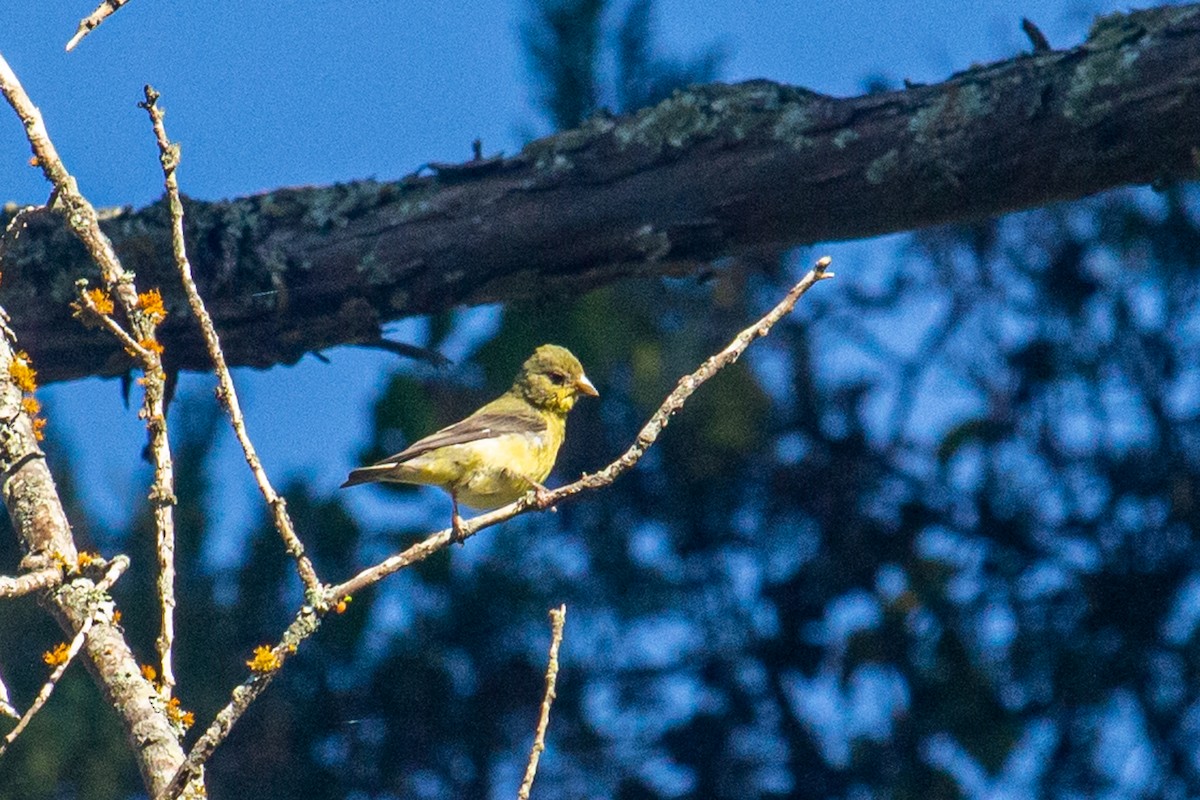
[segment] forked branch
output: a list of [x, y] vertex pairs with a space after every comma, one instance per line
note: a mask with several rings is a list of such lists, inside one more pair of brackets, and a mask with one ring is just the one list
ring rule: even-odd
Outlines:
[[[111, 601], [106, 608], [102, 608], [100, 603], [94, 603], [85, 620], [68, 646], [59, 645], [61, 649], [46, 654], [46, 663], [54, 665], [51, 673], [25, 713], [20, 718], [17, 724], [4, 738], [0, 745], [0, 757], [4, 754], [12, 743], [24, 730], [48, 700], [69, 665], [81, 649], [99, 614], [105, 614], [110, 621], [112, 617]], [[101, 598], [127, 568], [129, 564], [128, 558], [122, 556], [114, 558], [105, 574], [93, 589], [94, 596]]]

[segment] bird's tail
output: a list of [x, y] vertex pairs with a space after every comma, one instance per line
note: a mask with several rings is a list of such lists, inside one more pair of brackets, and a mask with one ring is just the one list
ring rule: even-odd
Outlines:
[[353, 469], [349, 474], [347, 479], [339, 488], [344, 488], [365, 483], [386, 480], [389, 472], [394, 472], [396, 465], [389, 463], [369, 466]]

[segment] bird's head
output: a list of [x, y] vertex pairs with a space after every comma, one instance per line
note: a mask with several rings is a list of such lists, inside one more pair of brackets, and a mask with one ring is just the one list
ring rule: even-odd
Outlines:
[[513, 385], [513, 391], [520, 394], [531, 404], [540, 409], [564, 414], [571, 409], [580, 395], [598, 396], [598, 391], [586, 376], [578, 359], [567, 349], [556, 345], [546, 344], [537, 348], [534, 353], [523, 365]]

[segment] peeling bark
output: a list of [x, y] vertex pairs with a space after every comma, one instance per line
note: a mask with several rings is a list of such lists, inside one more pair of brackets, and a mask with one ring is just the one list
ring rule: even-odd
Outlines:
[[[433, 175], [386, 183], [367, 181], [320, 188], [285, 189], [222, 203], [187, 203], [189, 253], [231, 365], [271, 366], [332, 345], [372, 342], [385, 321], [460, 305], [570, 295], [631, 275], [691, 274], [717, 258], [763, 247], [855, 238], [978, 218], [1080, 197], [1115, 187], [1195, 178], [1200, 128], [1200, 5], [1110, 15], [1097, 21], [1084, 45], [1068, 50], [1042, 52], [964, 71], [939, 84], [841, 100], [766, 81], [689, 88], [656, 106], [622, 118], [596, 117], [580, 128], [533, 142], [515, 156], [436, 166]], [[37, 215], [4, 260], [4, 298], [45, 381], [124, 373], [131, 364], [109, 339], [69, 319], [74, 279], [96, 273], [60, 220]], [[173, 272], [167, 211], [162, 204], [115, 214], [104, 226], [127, 268], [137, 272], [140, 287], [160, 286], [173, 314], [160, 329], [170, 367], [208, 370], [206, 351]]]

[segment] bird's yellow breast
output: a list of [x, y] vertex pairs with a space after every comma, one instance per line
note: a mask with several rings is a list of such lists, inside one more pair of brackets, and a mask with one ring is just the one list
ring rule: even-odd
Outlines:
[[428, 452], [405, 463], [402, 475], [396, 477], [407, 482], [438, 485], [453, 491], [461, 503], [482, 510], [495, 508], [517, 500], [534, 487], [531, 482], [542, 483], [552, 470], [566, 428], [562, 419], [550, 419], [547, 430], [537, 433], [511, 433], [444, 447]]

